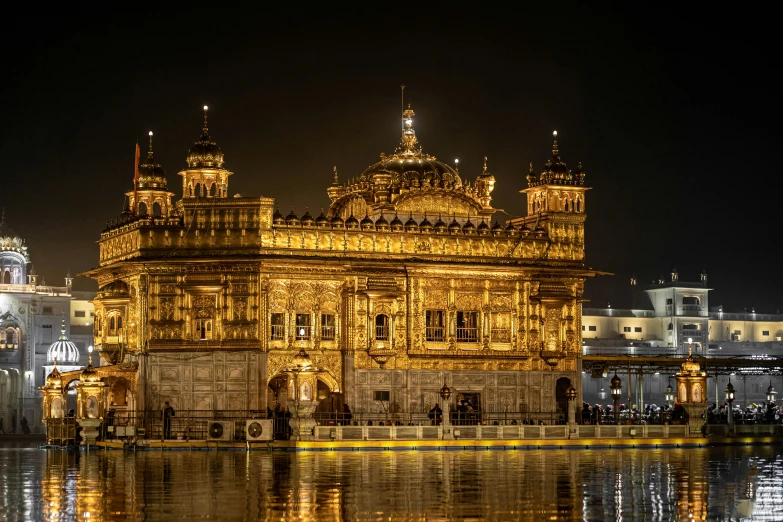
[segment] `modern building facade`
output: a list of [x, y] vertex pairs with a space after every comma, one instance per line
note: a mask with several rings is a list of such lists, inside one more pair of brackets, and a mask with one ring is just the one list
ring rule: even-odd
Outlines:
[[[210, 136], [205, 112], [202, 135], [192, 147], [181, 172], [182, 198], [171, 204], [165, 173], [150, 150], [128, 195], [129, 208], [100, 234], [100, 265], [86, 274], [100, 283], [95, 303], [95, 344], [106, 361], [133, 370], [126, 408], [157, 409], [167, 400], [178, 410], [262, 410], [293, 398], [321, 400], [321, 408], [337, 409], [347, 402], [355, 412], [427, 412], [439, 399], [439, 390], [446, 383], [454, 390], [453, 399], [468, 398], [483, 411], [518, 411], [565, 412], [568, 386], [581, 387], [581, 298], [585, 279], [597, 274], [584, 266], [585, 176], [581, 164], [572, 172], [560, 158], [557, 140], [539, 175], [530, 169], [520, 205], [528, 215], [500, 224], [491, 204], [495, 181], [486, 164], [474, 179], [423, 151], [413, 128], [413, 111], [409, 108], [404, 113], [400, 144], [365, 170], [341, 182], [335, 169], [333, 182], [326, 190], [332, 205], [319, 215], [279, 212], [273, 198], [229, 196], [229, 172], [222, 151]], [[322, 372], [295, 385], [286, 380], [284, 371], [303, 348]]]
[[64, 286], [49, 286], [44, 284], [34, 272], [24, 239], [7, 224], [4, 213], [0, 222], [0, 273], [3, 281], [0, 285], [0, 416], [4, 421], [6, 432], [15, 419], [17, 432], [24, 416], [33, 430], [41, 430], [41, 398], [36, 389], [45, 383], [47, 368], [53, 362], [47, 358], [51, 345], [64, 335], [69, 338], [79, 352], [69, 360], [59, 362], [78, 367], [86, 363], [88, 347], [92, 345], [93, 293], [72, 291], [72, 277], [67, 274]]
[[[683, 281], [675, 268], [668, 280], [660, 279], [642, 289], [633, 277], [629, 287], [631, 308], [615, 308], [609, 302], [605, 308], [583, 308], [582, 341], [584, 355], [680, 356], [685, 356], [690, 348], [695, 356], [721, 359], [740, 358], [760, 361], [758, 367], [746, 365], [732, 376], [721, 371], [713, 372], [708, 380], [709, 403], [723, 403], [725, 387], [730, 378], [737, 391], [736, 405], [764, 404], [769, 386], [779, 392], [783, 384], [779, 366], [769, 362], [774, 358], [783, 357], [783, 314], [757, 313], [755, 309], [733, 312], [724, 311], [723, 306], [710, 306], [707, 272], [702, 272], [697, 281]], [[663, 405], [666, 388], [671, 383], [673, 373], [650, 371], [640, 379], [635, 368], [631, 373], [632, 402]], [[606, 404], [611, 376], [597, 371], [592, 378], [586, 377], [584, 381], [584, 395], [587, 402]]]

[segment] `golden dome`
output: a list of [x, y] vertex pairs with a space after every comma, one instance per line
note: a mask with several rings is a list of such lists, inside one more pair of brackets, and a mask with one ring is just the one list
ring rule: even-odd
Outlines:
[[92, 384], [101, 382], [101, 379], [97, 372], [90, 362], [86, 368], [81, 372], [79, 380], [80, 380], [80, 383], [88, 384]]
[[224, 156], [221, 150], [211, 138], [208, 128], [207, 113], [208, 108], [204, 106], [204, 125], [200, 139], [194, 143], [189, 152], [186, 160], [189, 167], [199, 169], [207, 168], [222, 169], [224, 165]]
[[577, 175], [572, 174], [568, 169], [565, 162], [562, 161], [559, 155], [559, 149], [557, 139], [557, 131], [554, 131], [553, 136], [552, 157], [548, 159], [538, 178], [534, 175], [532, 162], [530, 165], [530, 172], [527, 177], [528, 183], [531, 187], [544, 184], [565, 185], [573, 185], [580, 186], [584, 184], [584, 179], [585, 173], [583, 172], [581, 162], [578, 164]]
[[166, 175], [164, 170], [161, 165], [156, 163], [154, 158], [152, 142], [152, 131], [149, 134], [149, 147], [146, 159], [139, 167], [139, 176], [138, 189], [157, 189], [166, 190], [167, 186]]
[[358, 176], [340, 186], [335, 172], [335, 180], [327, 190], [332, 203], [329, 214], [333, 216], [338, 214], [345, 219], [352, 213], [356, 216], [366, 213], [375, 220], [383, 212], [412, 212], [420, 216], [426, 213], [434, 214], [441, 213], [463, 217], [479, 215], [490, 216], [495, 210], [490, 206], [491, 194], [494, 187], [494, 178], [486, 172], [486, 162], [484, 172], [478, 176], [474, 186], [464, 182], [458, 170], [423, 152], [413, 129], [413, 111], [409, 107], [403, 113], [403, 127], [401, 141], [392, 155], [381, 154], [379, 161], [371, 165]]
[[45, 385], [50, 388], [58, 389], [62, 389], [62, 379], [61, 375], [56, 366], [56, 359], [54, 362], [54, 367], [51, 373], [46, 377]]
[[116, 280], [105, 285], [100, 288], [97, 294], [97, 298], [128, 298], [130, 295], [128, 285], [121, 280]]

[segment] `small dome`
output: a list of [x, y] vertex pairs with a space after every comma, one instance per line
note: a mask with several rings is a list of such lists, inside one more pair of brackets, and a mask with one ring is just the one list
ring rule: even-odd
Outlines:
[[414, 231], [418, 231], [419, 227], [418, 223], [413, 219], [412, 215], [411, 215], [405, 224], [405, 229], [412, 232]]
[[287, 215], [285, 219], [286, 225], [291, 226], [296, 226], [300, 225], [300, 221], [298, 217], [292, 208], [291, 212]]
[[345, 226], [345, 221], [338, 215], [336, 215], [330, 219], [330, 225], [334, 228], [344, 228]]
[[492, 234], [497, 236], [502, 234], [504, 231], [504, 227], [497, 221], [496, 220], [494, 224], [491, 228], [491, 230]]
[[345, 221], [345, 227], [350, 229], [354, 229], [359, 228], [359, 223], [358, 219], [353, 216], [353, 214], [351, 214]]
[[489, 234], [490, 228], [487, 224], [483, 218], [481, 222], [477, 227], [477, 232], [481, 235], [485, 235]]
[[544, 238], [547, 237], [547, 230], [540, 225], [533, 230], [533, 233], [534, 237], [540, 237]]
[[92, 384], [97, 383], [101, 381], [101, 379], [94, 367], [93, 367], [91, 363], [81, 372], [79, 380], [81, 384]]
[[65, 333], [65, 322], [63, 319], [61, 331], [61, 335], [58, 340], [51, 344], [47, 352], [47, 362], [52, 363], [56, 361], [67, 365], [78, 364], [80, 357], [79, 351], [75, 344], [69, 340]]
[[449, 224], [448, 229], [449, 233], [453, 234], [457, 234], [461, 233], [462, 229], [461, 225], [455, 220], [457, 219], [453, 219], [453, 221]]
[[389, 224], [382, 214], [381, 214], [378, 220], [375, 221], [375, 227], [379, 230], [389, 230]]
[[439, 217], [438, 221], [434, 224], [433, 228], [436, 233], [445, 233], [447, 230], [447, 226], [445, 222]]
[[189, 167], [199, 169], [207, 168], [218, 169], [222, 169], [224, 165], [224, 156], [221, 150], [211, 138], [209, 134], [207, 119], [207, 110], [205, 106], [204, 115], [204, 125], [200, 139], [194, 143], [189, 152], [186, 160]]
[[63, 385], [61, 375], [57, 368], [56, 363], [52, 371], [47, 377], [45, 383], [46, 387], [57, 389], [61, 389]]
[[393, 220], [391, 221], [390, 226], [391, 230], [396, 231], [400, 231], [404, 228], [404, 224], [398, 217], [396, 213], [395, 216]]
[[531, 231], [530, 228], [528, 228], [524, 222], [523, 222], [521, 226], [519, 228], [519, 233], [524, 236], [525, 236], [529, 235]]
[[285, 219], [281, 213], [280, 214], [279, 208], [276, 207], [272, 220], [274, 225], [285, 225]]
[[511, 236], [515, 236], [518, 234], [518, 230], [516, 226], [515, 226], [510, 220], [505, 228], [506, 233]]
[[320, 214], [315, 220], [315, 224], [320, 227], [325, 227], [329, 226], [329, 219], [324, 215], [323, 210], [323, 208]]
[[301, 224], [304, 226], [312, 226], [315, 222], [314, 218], [310, 215], [309, 210], [310, 209], [306, 209], [306, 213], [302, 216], [301, 220]]
[[424, 232], [428, 232], [432, 230], [432, 225], [425, 216], [422, 222], [419, 223], [419, 227], [420, 231]]
[[463, 225], [463, 232], [466, 234], [472, 234], [476, 233], [476, 227], [469, 218], [468, 218], [467, 222]]
[[374, 229], [374, 221], [368, 216], [370, 215], [366, 215], [361, 221], [360, 225], [362, 230], [370, 230]]
[[149, 148], [146, 159], [139, 167], [139, 172], [138, 189], [157, 189], [166, 190], [167, 186], [166, 175], [164, 170], [161, 165], [155, 162], [152, 145], [152, 133], [150, 132]]
[[97, 297], [102, 298], [129, 298], [130, 294], [128, 286], [124, 281], [118, 279], [100, 288], [97, 294]]

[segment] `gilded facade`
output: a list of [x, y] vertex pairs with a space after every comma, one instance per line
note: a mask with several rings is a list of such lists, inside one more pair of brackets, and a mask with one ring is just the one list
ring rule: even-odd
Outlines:
[[95, 305], [95, 347], [112, 362], [138, 362], [136, 408], [158, 408], [167, 399], [178, 409], [262, 410], [285, 396], [278, 393], [281, 373], [303, 347], [322, 371], [313, 391], [325, 406], [348, 402], [355, 413], [377, 411], [428, 412], [445, 381], [458, 393], [471, 394], [483, 411], [554, 411], [565, 406], [565, 391], [571, 383], [581, 391], [581, 298], [585, 279], [597, 274], [584, 266], [585, 183], [581, 164], [573, 174], [560, 158], [557, 141], [541, 173], [527, 175], [527, 216], [501, 223], [493, 220], [492, 193], [496, 183], [486, 163], [474, 180], [422, 150], [413, 128], [413, 110], [404, 111], [400, 144], [360, 174], [341, 181], [335, 167], [333, 183], [326, 188], [332, 206], [318, 215], [279, 212], [273, 198], [229, 196], [224, 154], [210, 135], [205, 112], [202, 134], [189, 153], [182, 175], [182, 198], [171, 205], [165, 175], [150, 150], [129, 196], [130, 206], [100, 234], [100, 266], [86, 273], [100, 283]]

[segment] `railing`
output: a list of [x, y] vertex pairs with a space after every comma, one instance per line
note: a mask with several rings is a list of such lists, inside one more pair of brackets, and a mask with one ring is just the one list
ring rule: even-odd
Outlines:
[[69, 291], [68, 287], [60, 287], [36, 285], [24, 284], [11, 284], [5, 283], [0, 285], [0, 292], [31, 293], [43, 293], [53, 295], [69, 295]]
[[457, 342], [474, 343], [478, 342], [478, 328], [462, 327], [457, 327], [456, 330]]
[[46, 438], [48, 444], [63, 445], [63, 446], [75, 444], [76, 440], [76, 430], [77, 426], [76, 419], [72, 417], [54, 418], [46, 420]]
[[445, 327], [433, 327], [427, 326], [425, 329], [425, 337], [426, 341], [437, 342], [443, 342], [445, 339]]
[[295, 326], [296, 332], [295, 336], [296, 340], [310, 340], [311, 336], [311, 326], [307, 325], [299, 325]]
[[331, 341], [335, 339], [335, 326], [321, 326], [321, 339]]
[[284, 340], [284, 325], [280, 325], [272, 324], [271, 327], [271, 340]]
[[378, 340], [387, 341], [389, 338], [389, 330], [388, 326], [382, 325], [375, 325], [375, 339]]

